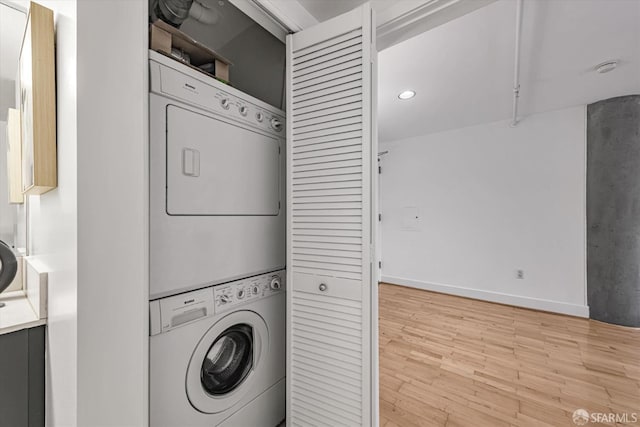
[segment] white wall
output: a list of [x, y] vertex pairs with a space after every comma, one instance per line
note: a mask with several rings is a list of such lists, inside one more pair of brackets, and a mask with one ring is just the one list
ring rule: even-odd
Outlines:
[[15, 206], [9, 204], [9, 191], [8, 178], [7, 159], [6, 155], [8, 147], [7, 134], [7, 122], [0, 120], [0, 240], [10, 245], [14, 245], [14, 229], [16, 221], [16, 211]]
[[49, 273], [48, 284], [48, 323], [46, 349], [46, 423], [52, 426], [77, 426], [76, 408], [77, 404], [76, 380], [77, 317], [77, 175], [76, 56], [76, 2], [67, 0], [47, 0], [38, 2], [54, 11], [56, 24], [57, 141], [58, 159], [58, 188], [41, 196], [29, 196], [28, 217], [30, 254], [45, 266]]
[[[380, 179], [383, 281], [493, 301], [588, 317], [586, 304], [585, 177], [586, 135], [585, 106], [527, 116], [516, 128], [510, 128], [506, 121], [470, 127], [381, 144], [380, 150], [390, 150], [382, 159], [383, 172]], [[524, 270], [524, 279], [516, 279], [518, 269]]]
[[79, 1], [77, 6], [78, 32], [78, 285], [78, 426], [142, 426], [148, 423], [147, 381], [148, 353], [148, 274], [147, 251], [148, 241], [147, 186], [148, 107], [147, 0], [114, 0], [110, 1]]
[[49, 308], [46, 371], [46, 423], [51, 426], [143, 426], [147, 424], [147, 247], [146, 203], [147, 87], [147, 6], [144, 0], [83, 1], [67, 0], [43, 0], [41, 4], [54, 10], [56, 19], [58, 188], [41, 196], [31, 196], [29, 202], [30, 249], [32, 255], [47, 266], [49, 273]]
[[220, 7], [215, 0], [205, 0], [204, 4], [209, 6], [220, 15], [219, 21], [214, 25], [203, 24], [192, 18], [185, 20], [180, 29], [191, 36], [230, 60], [232, 64], [230, 71], [230, 80], [236, 88], [278, 108], [284, 109], [285, 44], [230, 4]]

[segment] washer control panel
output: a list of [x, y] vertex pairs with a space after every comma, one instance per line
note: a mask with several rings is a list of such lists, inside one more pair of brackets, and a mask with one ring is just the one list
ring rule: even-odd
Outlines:
[[248, 304], [257, 300], [281, 293], [285, 290], [286, 270], [282, 270], [261, 275], [218, 285], [212, 286], [206, 288], [156, 300], [150, 302], [150, 336], [167, 332], [175, 328], [183, 326], [217, 314], [232, 310], [244, 304]]
[[173, 329], [209, 316], [213, 315], [214, 311], [214, 302], [212, 293], [210, 288], [178, 295], [150, 302], [150, 335], [167, 332]]
[[253, 277], [220, 285], [214, 286], [214, 304], [216, 313], [220, 313], [232, 309], [236, 306], [250, 302], [282, 292], [284, 290], [285, 270], [277, 272], [271, 273]]

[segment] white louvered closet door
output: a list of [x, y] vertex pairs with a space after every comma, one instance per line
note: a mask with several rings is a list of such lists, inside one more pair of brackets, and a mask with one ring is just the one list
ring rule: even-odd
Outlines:
[[287, 119], [287, 272], [288, 278], [287, 331], [287, 426], [370, 426], [376, 424], [375, 383], [372, 346], [377, 345], [375, 309], [372, 305], [373, 280], [372, 267], [372, 154], [376, 154], [374, 124], [374, 84], [375, 32], [374, 17], [368, 3], [353, 11], [288, 37]]

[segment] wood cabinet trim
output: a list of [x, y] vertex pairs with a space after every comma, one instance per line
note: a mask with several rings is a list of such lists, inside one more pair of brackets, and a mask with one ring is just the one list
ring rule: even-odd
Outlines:
[[[33, 170], [33, 184], [23, 190], [24, 194], [44, 194], [57, 186], [57, 156], [56, 133], [56, 108], [54, 26], [53, 11], [37, 4], [32, 2], [30, 8], [27, 24], [31, 43], [27, 47], [23, 42], [21, 57], [25, 49], [30, 49], [31, 57], [32, 116]], [[27, 123], [23, 118], [22, 122], [23, 126]]]

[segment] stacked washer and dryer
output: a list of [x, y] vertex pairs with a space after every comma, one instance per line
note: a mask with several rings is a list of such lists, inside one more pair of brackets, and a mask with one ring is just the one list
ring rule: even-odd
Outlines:
[[285, 211], [285, 113], [159, 53], [150, 51], [150, 367], [150, 426], [190, 426], [263, 427], [276, 426], [285, 417]]

